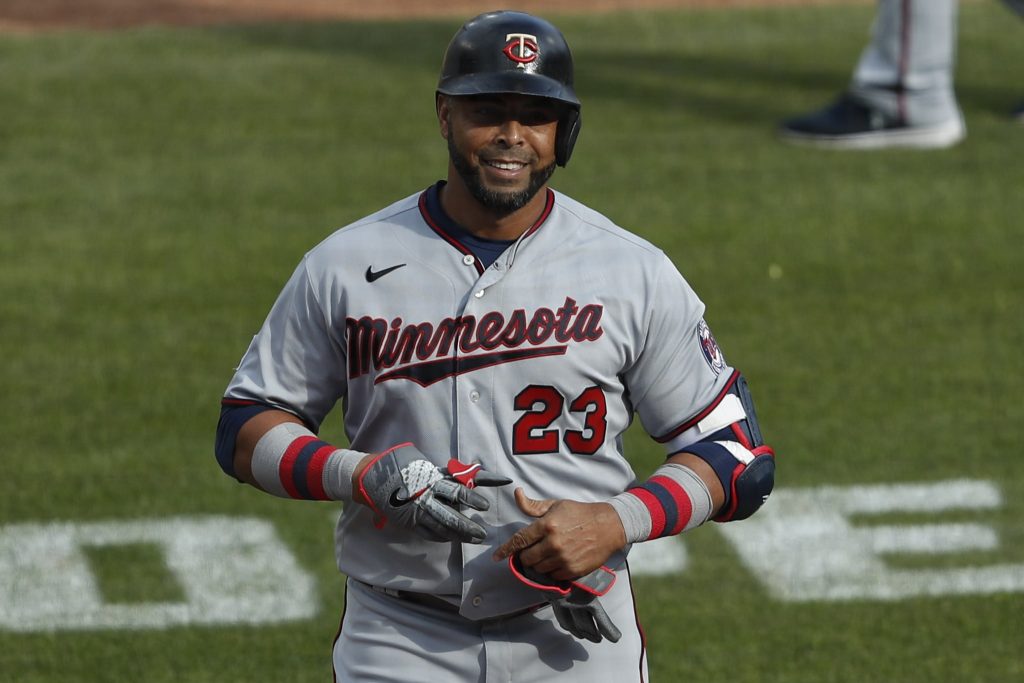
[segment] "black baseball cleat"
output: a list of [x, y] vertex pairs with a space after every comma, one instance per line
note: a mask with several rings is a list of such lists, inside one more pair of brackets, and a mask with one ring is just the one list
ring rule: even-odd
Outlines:
[[1024, 0], [1003, 0], [1004, 4], [1005, 4], [1011, 9], [1016, 12], [1024, 18]]
[[1013, 120], [1020, 124], [1024, 125], [1024, 102], [1020, 102], [1011, 112], [1011, 116]]
[[835, 102], [820, 110], [784, 121], [779, 127], [779, 135], [782, 140], [795, 144], [834, 149], [868, 149], [901, 148], [934, 149], [950, 147], [965, 138], [965, 127], [960, 115], [946, 122], [926, 125], [911, 125], [898, 118], [890, 116], [863, 103], [844, 92]]

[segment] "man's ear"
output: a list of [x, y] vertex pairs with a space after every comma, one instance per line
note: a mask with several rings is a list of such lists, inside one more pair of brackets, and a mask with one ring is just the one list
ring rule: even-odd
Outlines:
[[442, 94], [438, 93], [436, 96], [436, 109], [439, 125], [440, 134], [444, 139], [448, 140], [449, 124], [449, 119], [451, 107], [451, 99]]

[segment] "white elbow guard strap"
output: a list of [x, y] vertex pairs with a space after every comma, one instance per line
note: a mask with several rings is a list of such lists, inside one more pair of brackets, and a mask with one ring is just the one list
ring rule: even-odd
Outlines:
[[341, 449], [321, 440], [304, 426], [289, 421], [273, 427], [258, 442], [254, 450], [252, 460], [252, 473], [261, 488], [269, 493], [282, 497], [299, 499], [352, 501], [352, 477], [357, 465], [366, 454], [356, 451]]

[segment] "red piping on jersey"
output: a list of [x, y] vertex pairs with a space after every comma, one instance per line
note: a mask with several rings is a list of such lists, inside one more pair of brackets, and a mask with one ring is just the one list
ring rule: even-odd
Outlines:
[[554, 205], [554, 194], [549, 188], [546, 193], [546, 199], [545, 206], [540, 215], [533, 225], [526, 231], [525, 236], [528, 236], [538, 230], [541, 225], [545, 222], [553, 209]]
[[221, 402], [221, 406], [249, 406], [258, 405], [259, 402], [250, 400], [227, 398], [223, 398]]
[[342, 612], [340, 617], [337, 631], [332, 644], [331, 658], [332, 662], [332, 679], [333, 683], [337, 683], [337, 671], [334, 662], [334, 651], [341, 636], [345, 618], [347, 611], [347, 603], [348, 599], [347, 592], [347, 584], [346, 586], [346, 591], [343, 599]]
[[[436, 222], [427, 209], [426, 197], [428, 191], [424, 191], [420, 196], [418, 204], [421, 215], [429, 227], [443, 239], [451, 245], [462, 254], [473, 256], [472, 252], [467, 247], [450, 235]], [[483, 267], [477, 259], [474, 263], [479, 275], [485, 271]]]
[[[474, 255], [471, 250], [445, 231], [431, 215], [427, 209], [427, 191], [423, 191], [419, 198], [418, 205], [421, 215], [429, 227], [443, 239], [464, 255]], [[523, 236], [529, 236], [538, 230], [550, 215], [554, 207], [555, 199], [553, 191], [547, 188], [545, 205], [539, 217], [525, 232]], [[478, 273], [482, 275], [485, 269], [478, 258], [474, 263]]]
[[640, 637], [641, 645], [641, 650], [638, 665], [639, 683], [646, 683], [643, 675], [644, 663], [646, 656], [646, 637], [640, 621], [635, 594], [633, 586], [631, 573], [628, 561], [626, 559], [625, 564], [626, 573], [631, 596], [634, 619], [635, 624]]
[[728, 381], [719, 394], [705, 409], [686, 422], [662, 436], [653, 438], [656, 442], [665, 443], [694, 426], [714, 410], [724, 398], [738, 378], [740, 374], [738, 370], [734, 370]]

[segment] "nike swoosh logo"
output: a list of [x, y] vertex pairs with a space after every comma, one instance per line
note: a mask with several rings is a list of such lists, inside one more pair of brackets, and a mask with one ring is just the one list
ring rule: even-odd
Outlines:
[[399, 489], [395, 489], [390, 495], [388, 501], [391, 506], [396, 508], [401, 507], [407, 504], [412, 501], [412, 498], [399, 498]]
[[368, 267], [365, 273], [365, 277], [366, 281], [371, 283], [387, 274], [407, 265], [408, 264], [403, 263], [377, 271], [373, 271], [371, 266]]

